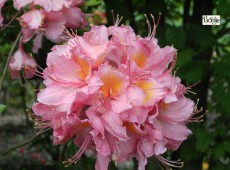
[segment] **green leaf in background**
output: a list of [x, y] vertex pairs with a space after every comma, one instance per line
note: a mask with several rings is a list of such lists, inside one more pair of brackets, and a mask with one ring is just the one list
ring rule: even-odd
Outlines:
[[215, 37], [212, 32], [208, 27], [201, 27], [200, 25], [196, 25], [188, 24], [187, 26], [188, 32], [186, 35], [187, 35], [186, 39], [187, 37], [191, 42], [189, 43], [192, 43], [203, 50], [209, 47], [213, 46], [216, 41]]
[[195, 135], [196, 135], [197, 143], [196, 141], [196, 146], [197, 150], [203, 152], [208, 150], [211, 144], [211, 143], [213, 140], [211, 135], [207, 133], [208, 132], [204, 129], [199, 129], [201, 128], [197, 129]]
[[88, 6], [93, 6], [100, 5], [102, 2], [102, 0], [88, 0], [85, 2], [85, 6], [90, 7]]
[[2, 104], [0, 104], [0, 113], [1, 113], [5, 110], [6, 106]]
[[183, 66], [191, 61], [193, 56], [195, 55], [195, 52], [191, 49], [184, 49], [186, 50], [179, 51], [178, 54], [177, 61], [177, 65], [179, 68]]
[[216, 0], [218, 1], [214, 1], [217, 5], [217, 9], [218, 13], [217, 14], [224, 18], [230, 15], [230, 9], [229, 11], [230, 1], [228, 0]]
[[184, 67], [179, 67], [179, 69], [177, 73], [178, 73], [179, 77], [180, 77], [185, 80], [185, 81], [187, 85], [198, 82], [198, 81], [203, 80], [201, 79], [205, 76], [207, 68], [207, 63], [206, 63], [203, 61], [194, 61], [196, 60], [189, 62], [184, 65], [182, 66]]
[[181, 50], [179, 49], [184, 49], [185, 43], [185, 32], [182, 27], [169, 27], [166, 32], [166, 38], [168, 45], [173, 45], [175, 48]]

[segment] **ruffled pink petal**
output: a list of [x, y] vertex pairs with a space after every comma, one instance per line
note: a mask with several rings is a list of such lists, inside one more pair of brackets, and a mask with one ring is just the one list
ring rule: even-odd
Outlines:
[[32, 107], [33, 111], [35, 114], [36, 115], [41, 117], [45, 120], [51, 120], [60, 113], [55, 106], [43, 104], [41, 103], [34, 103]]
[[20, 8], [21, 8], [32, 2], [32, 0], [14, 0], [13, 3], [15, 9], [20, 10]]
[[108, 156], [111, 154], [111, 151], [108, 140], [106, 139], [108, 138], [103, 137], [98, 131], [94, 130], [90, 132], [92, 134], [96, 147], [97, 152], [101, 154], [101, 155]]
[[23, 61], [23, 55], [25, 55], [25, 53], [24, 53], [19, 49], [18, 49], [15, 54], [11, 57], [9, 65], [10, 70], [18, 71], [22, 69]]
[[81, 120], [74, 114], [69, 114], [68, 116], [64, 117], [62, 117], [62, 131], [59, 136], [62, 136], [62, 138], [59, 138], [59, 141], [62, 142], [62, 143], [67, 141], [72, 137], [79, 131], [83, 131], [81, 130], [88, 128], [89, 126], [88, 120]]
[[66, 23], [66, 19], [65, 18], [62, 14], [61, 12], [50, 12], [45, 15], [46, 19], [46, 21], [45, 34], [48, 39], [54, 42], [56, 42], [60, 41], [60, 36], [62, 33], [64, 29], [64, 24]]
[[77, 28], [86, 26], [86, 20], [84, 14], [81, 10], [82, 9], [75, 7], [71, 7], [73, 8], [67, 8], [63, 10], [63, 14], [66, 18], [66, 26], [72, 28]]
[[135, 87], [129, 87], [128, 90], [128, 99], [132, 105], [137, 106], [141, 105], [141, 104], [143, 101], [145, 97], [145, 93], [144, 92], [141, 88], [137, 87], [133, 86]]
[[95, 170], [108, 170], [108, 168], [110, 160], [108, 156], [105, 156], [101, 154], [98, 152], [97, 155], [97, 159], [95, 167]]
[[33, 49], [32, 49], [34, 53], [38, 53], [38, 51], [42, 46], [42, 41], [44, 34], [45, 33], [39, 33], [35, 36], [37, 37], [33, 40]]
[[34, 74], [31, 70], [36, 70], [36, 63], [33, 58], [25, 53], [23, 48], [22, 39], [21, 39], [19, 43], [19, 47], [15, 54], [11, 57], [9, 65], [9, 68], [11, 73], [11, 77], [14, 78], [14, 79], [19, 77], [20, 76], [19, 71], [23, 69], [25, 70], [26, 79], [27, 78], [32, 78]]
[[158, 116], [159, 120], [166, 121], [172, 123], [178, 123], [187, 121], [191, 116], [193, 112], [194, 105], [195, 105], [193, 101], [187, 98], [183, 97], [181, 97], [175, 102], [170, 103], [166, 104], [160, 104], [160, 109], [159, 114]]
[[2, 25], [2, 23], [4, 19], [1, 12], [2, 8], [4, 5], [6, 1], [7, 0], [0, 0], [0, 28]]
[[136, 36], [133, 30], [130, 26], [126, 26], [122, 25], [121, 27], [116, 26], [112, 26], [108, 28], [108, 31], [109, 35], [112, 35], [111, 40], [126, 46], [126, 45], [130, 45], [132, 44], [135, 39], [136, 41]]
[[120, 162], [126, 161], [131, 159], [135, 154], [136, 145], [136, 141], [134, 137], [133, 139], [130, 139], [126, 141], [120, 141], [116, 143], [118, 143], [116, 148], [118, 149], [114, 151], [115, 153], [115, 161]]
[[62, 109], [70, 110], [71, 105], [74, 100], [76, 96], [76, 88], [72, 87], [73, 88], [69, 88], [63, 87], [59, 85], [53, 85], [41, 90], [38, 94], [38, 98], [37, 100], [42, 103], [50, 105], [59, 105], [63, 107]]
[[151, 70], [152, 75], [157, 76], [161, 74], [165, 71], [169, 64], [173, 59], [176, 54], [176, 50], [172, 47], [167, 46], [163, 48], [153, 48], [153, 51], [151, 53], [151, 57], [147, 60], [145, 68]]
[[102, 121], [97, 112], [97, 109], [93, 107], [89, 108], [86, 112], [86, 114], [88, 117], [92, 127], [96, 130], [97, 130], [97, 132], [101, 134], [102, 137], [104, 137], [104, 131], [105, 131], [103, 122]]
[[95, 74], [87, 81], [88, 85], [88, 90], [89, 94], [92, 94], [96, 92], [103, 84], [103, 83], [98, 75]]
[[168, 146], [166, 149], [166, 141], [160, 140], [161, 141], [156, 141], [155, 145], [154, 146], [154, 155], [159, 155], [164, 154], [167, 150]]
[[34, 71], [37, 70], [37, 65], [35, 61], [32, 57], [33, 56], [27, 55], [27, 57], [25, 59], [24, 63], [25, 67], [24, 69], [26, 78], [32, 78], [34, 75]]
[[22, 27], [29, 27], [31, 29], [37, 29], [42, 26], [44, 17], [45, 17], [44, 13], [40, 10], [34, 9], [22, 15], [19, 19], [20, 23], [21, 23]]
[[[67, 58], [63, 55], [64, 56], [60, 56], [58, 55], [56, 49], [55, 51], [48, 54], [47, 62], [48, 66], [51, 66], [53, 70], [54, 74], [57, 78], [59, 81], [71, 83], [81, 83], [81, 81], [77, 75], [77, 72], [80, 71], [81, 68], [80, 67], [77, 63], [73, 58]], [[62, 55], [62, 52], [59, 54]]]
[[141, 124], [145, 122], [148, 116], [149, 109], [144, 107], [134, 107], [126, 111], [121, 113], [121, 117], [123, 121], [128, 121], [130, 122], [137, 123]]
[[31, 40], [34, 35], [36, 30], [34, 29], [30, 29], [29, 27], [25, 27], [23, 28], [22, 29], [22, 34], [23, 34], [22, 38], [23, 42], [26, 42], [30, 40], [30, 38]]
[[129, 101], [126, 95], [127, 94], [123, 94], [117, 97], [112, 100], [111, 101], [111, 108], [114, 112], [119, 113], [123, 112], [131, 108], [132, 108], [132, 106]]
[[141, 103], [141, 105], [146, 106], [151, 106], [155, 104], [155, 103], [159, 101], [163, 98], [167, 91], [157, 80], [153, 79], [147, 79], [145, 80], [137, 80], [134, 84], [143, 91], [144, 95], [144, 99]]
[[4, 19], [1, 13], [1, 10], [0, 13], [0, 28], [2, 25], [2, 23]]
[[34, 4], [39, 5], [45, 9], [45, 11], [50, 12], [52, 8], [52, 1], [50, 0], [33, 0]]
[[122, 122], [120, 118], [119, 119], [119, 114], [118, 114], [114, 112], [110, 111], [111, 112], [108, 112], [102, 115], [102, 118], [105, 129], [111, 133], [113, 135], [119, 139], [119, 140], [124, 141], [128, 139], [129, 139], [126, 133], [126, 128], [122, 126], [123, 123]]
[[90, 58], [94, 60], [96, 65], [101, 64], [104, 60], [108, 46], [109, 41], [108, 39], [108, 35], [107, 28], [104, 26], [93, 26], [91, 31], [87, 33], [85, 33], [83, 37], [76, 37], [76, 42], [78, 42], [78, 45], [81, 47], [85, 54], [86, 55]]
[[163, 136], [168, 138], [171, 139], [178, 141], [182, 141], [186, 139], [187, 139], [187, 137], [191, 134], [192, 134], [191, 130], [188, 129], [185, 125], [181, 124], [172, 124], [165, 121], [161, 121], [155, 120], [154, 124], [155, 128], [161, 131], [162, 131]]

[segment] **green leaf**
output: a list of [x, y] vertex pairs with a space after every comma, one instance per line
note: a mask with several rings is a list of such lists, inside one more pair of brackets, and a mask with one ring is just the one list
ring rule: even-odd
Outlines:
[[186, 49], [178, 52], [177, 61], [177, 66], [180, 67], [184, 66], [186, 64], [192, 60], [192, 58], [195, 54], [195, 52], [191, 49]]
[[195, 135], [196, 133], [196, 141], [197, 139], [196, 146], [197, 150], [202, 151], [200, 152], [204, 152], [208, 150], [211, 144], [212, 140], [213, 140], [211, 135], [204, 129], [197, 129]]
[[0, 104], [0, 113], [1, 113], [5, 110], [6, 106], [2, 104]]
[[218, 13], [217, 14], [224, 18], [230, 15], [230, 9], [229, 11], [230, 1], [228, 0], [220, 0], [215, 2], [219, 2], [217, 4], [216, 10], [217, 8]]
[[183, 28], [184, 27], [169, 27], [166, 32], [166, 38], [167, 42], [169, 45], [173, 45], [176, 49], [183, 49], [185, 45], [185, 32]]
[[203, 80], [202, 79], [205, 75], [206, 73], [207, 75], [207, 63], [204, 62], [206, 61], [192, 61], [187, 63], [182, 67], [180, 67], [177, 73], [178, 73], [179, 77], [181, 77], [184, 81], [185, 79], [185, 81], [187, 85], [198, 82], [199, 80]]
[[102, 0], [88, 0], [85, 2], [85, 6], [90, 7], [88, 6], [93, 6], [100, 5], [102, 2]]
[[212, 47], [213, 45], [216, 41], [216, 39], [211, 29], [208, 28], [210, 27], [200, 27], [200, 25], [197, 25], [187, 24], [188, 33], [186, 38], [190, 40], [191, 42], [189, 43], [192, 43], [198, 47], [202, 48], [202, 50], [203, 50], [209, 47]]
[[213, 152], [212, 150], [215, 159], [218, 159], [222, 157], [228, 152], [229, 153], [230, 144], [229, 143], [225, 141], [226, 142], [224, 142], [220, 145], [215, 145], [215, 147], [213, 148]]

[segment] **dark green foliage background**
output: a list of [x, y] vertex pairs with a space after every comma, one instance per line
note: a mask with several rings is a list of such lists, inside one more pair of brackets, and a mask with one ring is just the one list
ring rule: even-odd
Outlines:
[[[184, 84], [189, 86], [201, 81], [191, 89], [197, 95], [189, 94], [195, 101], [199, 97], [199, 102], [198, 106], [204, 108], [203, 114], [207, 112], [203, 122], [188, 124], [194, 134], [184, 143], [178, 151], [167, 155], [173, 160], [180, 158], [185, 162], [183, 170], [202, 170], [202, 162], [208, 162], [210, 170], [226, 170], [230, 169], [230, 127], [229, 123], [230, 119], [230, 16], [230, 0], [163, 0], [105, 0], [99, 8], [107, 13], [108, 25], [113, 25], [111, 10], [119, 14], [124, 17], [122, 23], [131, 25], [135, 30], [135, 32], [143, 36], [147, 36], [147, 23], [146, 25], [144, 14], [148, 15], [153, 14], [157, 20], [160, 11], [162, 14], [156, 37], [158, 38], [160, 46], [171, 45], [178, 49], [177, 64], [177, 75], [182, 78]], [[41, 87], [41, 81], [38, 77], [29, 81], [21, 80], [11, 81], [8, 75], [4, 85], [4, 91], [1, 97], [1, 103], [6, 105], [6, 109], [0, 116], [8, 114], [17, 114], [18, 110], [22, 115], [26, 109], [30, 109], [35, 97], [33, 92], [33, 88]], [[46, 150], [46, 153], [51, 155], [51, 164], [54, 169], [65, 169], [58, 157], [62, 153], [62, 158], [66, 159], [72, 155], [76, 149], [71, 142], [63, 146], [52, 147], [52, 138], [43, 135], [44, 136], [30, 144], [30, 148], [36, 148], [36, 151]], [[9, 51], [19, 31], [19, 27], [17, 21], [13, 21], [12, 26], [0, 32], [0, 66], [1, 74]], [[202, 26], [202, 15], [209, 14], [221, 15], [221, 26]], [[42, 51], [41, 49], [38, 55], [33, 54], [41, 67], [45, 67], [45, 59], [46, 53], [50, 51], [51, 43], [44, 39]], [[83, 157], [75, 167], [75, 165], [66, 169], [93, 169], [95, 160]], [[16, 12], [10, 8], [11, 2], [9, 1], [6, 8], [2, 11], [6, 18], [6, 22], [10, 20]], [[100, 4], [95, 0], [91, 0], [86, 3], [91, 7], [82, 7], [89, 12], [95, 8], [99, 7], [94, 4]], [[158, 169], [157, 165], [153, 158], [149, 158], [147, 169]], [[10, 162], [9, 158], [0, 158], [0, 169], [4, 168], [1, 162], [5, 160]], [[31, 123], [25, 123], [25, 128], [30, 128], [31, 134]], [[116, 169], [116, 166], [112, 164], [109, 169]], [[26, 50], [30, 51], [31, 46], [30, 42]], [[26, 100], [26, 104], [22, 102]]]

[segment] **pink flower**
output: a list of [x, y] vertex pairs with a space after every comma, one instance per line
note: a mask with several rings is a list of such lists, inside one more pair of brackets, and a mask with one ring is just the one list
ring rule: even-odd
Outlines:
[[61, 11], [55, 11], [47, 12], [41, 9], [34, 9], [26, 13], [19, 18], [20, 23], [22, 27], [23, 39], [24, 42], [26, 42], [33, 38], [34, 34], [36, 37], [34, 40], [33, 52], [37, 53], [39, 48], [41, 48], [42, 44], [42, 39], [44, 35], [50, 40], [54, 42], [59, 42], [61, 41], [60, 37], [63, 33], [65, 26], [72, 28], [84, 27], [86, 25], [86, 21], [83, 12], [79, 9], [81, 8], [74, 7], [70, 8], [66, 8]]
[[[147, 162], [147, 158], [153, 156], [167, 166], [178, 166], [166, 161], [161, 155], [168, 150], [176, 150], [180, 145], [192, 132], [185, 126], [194, 113], [194, 102], [184, 96], [186, 89], [181, 83], [180, 79], [171, 73], [175, 63], [176, 50], [172, 47], [167, 46], [163, 48], [159, 47], [155, 38], [143, 38], [135, 34], [131, 27], [123, 26], [113, 26], [108, 28], [104, 26], [92, 26], [91, 30], [82, 36], [72, 35], [66, 44], [54, 46], [51, 53], [48, 54], [47, 63], [47, 67], [43, 73], [45, 88], [40, 91], [37, 98], [38, 102], [33, 105], [33, 110], [37, 116], [41, 117], [37, 124], [42, 128], [53, 128], [54, 144], [61, 144], [68, 141], [73, 138], [76, 145], [79, 149], [74, 156], [64, 163], [68, 165], [80, 160], [81, 155], [88, 150], [92, 150], [97, 155], [96, 170], [107, 170], [110, 161], [123, 162], [135, 157], [139, 163], [139, 170], [144, 170]], [[69, 24], [75, 23], [70, 20]], [[68, 10], [77, 10], [72, 8]]]
[[33, 0], [34, 3], [41, 6], [42, 7], [48, 12], [53, 11], [60, 11], [64, 9], [65, 8], [69, 8], [74, 6], [78, 6], [82, 5], [84, 1], [82, 0]]
[[42, 25], [45, 17], [44, 12], [43, 12], [40, 10], [35, 9], [33, 10], [32, 10], [22, 15], [19, 19], [20, 22], [22, 27], [28, 28], [32, 30], [36, 30], [40, 28]]
[[12, 56], [10, 61], [9, 66], [11, 78], [15, 79], [20, 77], [20, 70], [24, 69], [26, 79], [27, 78], [32, 78], [34, 75], [34, 71], [32, 70], [36, 70], [36, 63], [32, 57], [33, 56], [28, 55], [24, 52], [22, 40], [20, 40], [19, 45], [19, 47], [15, 54]]
[[[46, 38], [56, 43], [63, 41], [60, 37], [63, 34], [65, 27], [72, 28], [86, 27], [86, 21], [85, 14], [80, 10], [79, 6], [83, 4], [83, 0], [64, 0], [60, 1], [54, 0], [56, 1], [50, 0], [25, 0], [21, 1], [15, 0], [14, 3], [14, 7], [18, 10], [25, 6], [30, 5], [32, 10], [24, 13], [20, 18], [19, 16], [19, 21], [22, 27], [23, 41], [26, 42], [33, 38], [35, 34], [36, 36], [33, 42], [33, 52], [36, 54], [42, 45], [42, 39], [44, 35]], [[2, 18], [0, 15], [0, 19]], [[39, 6], [39, 8], [36, 7]]]
[[13, 3], [15, 9], [19, 10], [23, 7], [32, 2], [32, 0], [14, 0]]
[[1, 13], [2, 8], [4, 5], [6, 1], [7, 0], [0, 0], [0, 26], [2, 26], [2, 23], [4, 19]]

